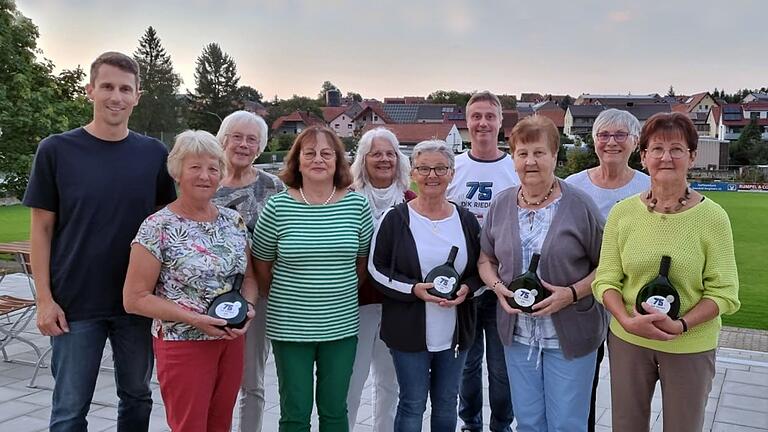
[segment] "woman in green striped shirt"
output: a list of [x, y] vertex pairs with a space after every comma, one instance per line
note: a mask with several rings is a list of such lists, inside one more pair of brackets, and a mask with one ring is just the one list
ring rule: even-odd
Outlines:
[[317, 376], [317, 407], [321, 431], [348, 431], [346, 397], [355, 355], [359, 322], [357, 303], [357, 287], [366, 273], [367, 258], [372, 229], [372, 219], [368, 202], [363, 196], [347, 190], [352, 179], [342, 144], [334, 132], [325, 127], [314, 126], [308, 128], [297, 137], [288, 154], [280, 177], [289, 189], [270, 197], [254, 229], [252, 246], [260, 289], [268, 296], [266, 332], [272, 342], [278, 377], [281, 409], [280, 432], [308, 430], [313, 406], [314, 377]]

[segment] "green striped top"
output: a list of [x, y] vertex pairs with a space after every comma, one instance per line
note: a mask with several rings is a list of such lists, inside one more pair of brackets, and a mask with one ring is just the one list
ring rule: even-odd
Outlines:
[[371, 213], [367, 198], [350, 191], [338, 202], [326, 205], [309, 205], [296, 201], [286, 190], [270, 197], [261, 213], [253, 232], [252, 251], [255, 259], [273, 262], [272, 279], [268, 300], [265, 332], [270, 339], [293, 342], [315, 342], [336, 340], [357, 335], [359, 325], [356, 264], [357, 258], [367, 256], [373, 229]]

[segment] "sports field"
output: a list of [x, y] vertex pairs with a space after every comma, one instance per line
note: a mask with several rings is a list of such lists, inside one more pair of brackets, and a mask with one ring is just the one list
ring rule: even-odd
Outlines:
[[[731, 326], [764, 329], [768, 330], [768, 194], [761, 193], [706, 192], [706, 196], [719, 203], [729, 214], [733, 230], [740, 281], [740, 296], [742, 303], [741, 310], [734, 315], [723, 317], [724, 324]], [[29, 239], [29, 211], [21, 206], [11, 206], [9, 207], [0, 207], [0, 242]]]

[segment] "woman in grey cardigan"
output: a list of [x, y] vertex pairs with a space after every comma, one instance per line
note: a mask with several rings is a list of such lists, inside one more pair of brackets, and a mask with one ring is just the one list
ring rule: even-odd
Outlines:
[[[521, 186], [505, 190], [491, 203], [481, 235], [481, 253], [478, 265], [481, 278], [499, 296], [498, 328], [504, 347], [518, 432], [556, 430], [585, 431], [597, 349], [605, 337], [607, 318], [602, 306], [595, 302], [590, 287], [598, 261], [602, 236], [603, 219], [592, 199], [576, 188], [557, 179], [554, 174], [559, 146], [559, 134], [553, 122], [545, 117], [531, 116], [516, 125], [509, 140]], [[540, 253], [541, 259], [538, 274], [550, 296], [533, 306], [533, 313], [527, 314], [509, 306], [509, 297], [515, 296], [506, 285], [527, 269], [534, 253]]]

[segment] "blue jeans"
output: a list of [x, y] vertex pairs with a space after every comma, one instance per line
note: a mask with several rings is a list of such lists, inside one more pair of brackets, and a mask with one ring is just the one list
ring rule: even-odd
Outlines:
[[99, 371], [106, 339], [109, 338], [113, 353], [117, 394], [119, 398], [117, 425], [117, 430], [122, 432], [147, 431], [149, 427], [149, 419], [152, 408], [151, 391], [149, 385], [153, 367], [152, 339], [150, 330], [151, 320], [131, 315], [117, 317], [69, 322], [70, 332], [51, 338], [52, 351], [51, 368], [55, 381], [50, 422], [50, 432], [74, 432], [87, 431], [87, 417]]
[[466, 351], [459, 352], [456, 358], [453, 348], [438, 352], [406, 352], [391, 350], [394, 365], [400, 390], [397, 410], [393, 432], [421, 432], [423, 415], [425, 411], [428, 394], [431, 402], [431, 416], [430, 423], [432, 431], [455, 431], [457, 420], [457, 398], [460, 378], [466, 357]]
[[511, 385], [511, 393], [518, 424], [516, 430], [520, 432], [581, 432], [587, 430], [587, 420], [589, 413], [592, 382], [596, 361], [596, 352], [575, 359], [567, 360], [560, 349], [543, 349], [541, 362], [537, 369], [537, 359], [538, 347], [534, 347], [530, 360], [528, 356], [530, 346], [515, 342], [511, 346], [504, 347], [508, 373]]
[[461, 382], [460, 393], [459, 416], [464, 424], [463, 430], [474, 431], [483, 431], [482, 409], [483, 403], [482, 363], [484, 350], [488, 368], [490, 415], [490, 430], [494, 432], [511, 432], [511, 427], [514, 417], [504, 354], [504, 349], [499, 337], [496, 320], [497, 296], [493, 291], [486, 291], [477, 300], [477, 318], [476, 333], [473, 345], [469, 348]]

